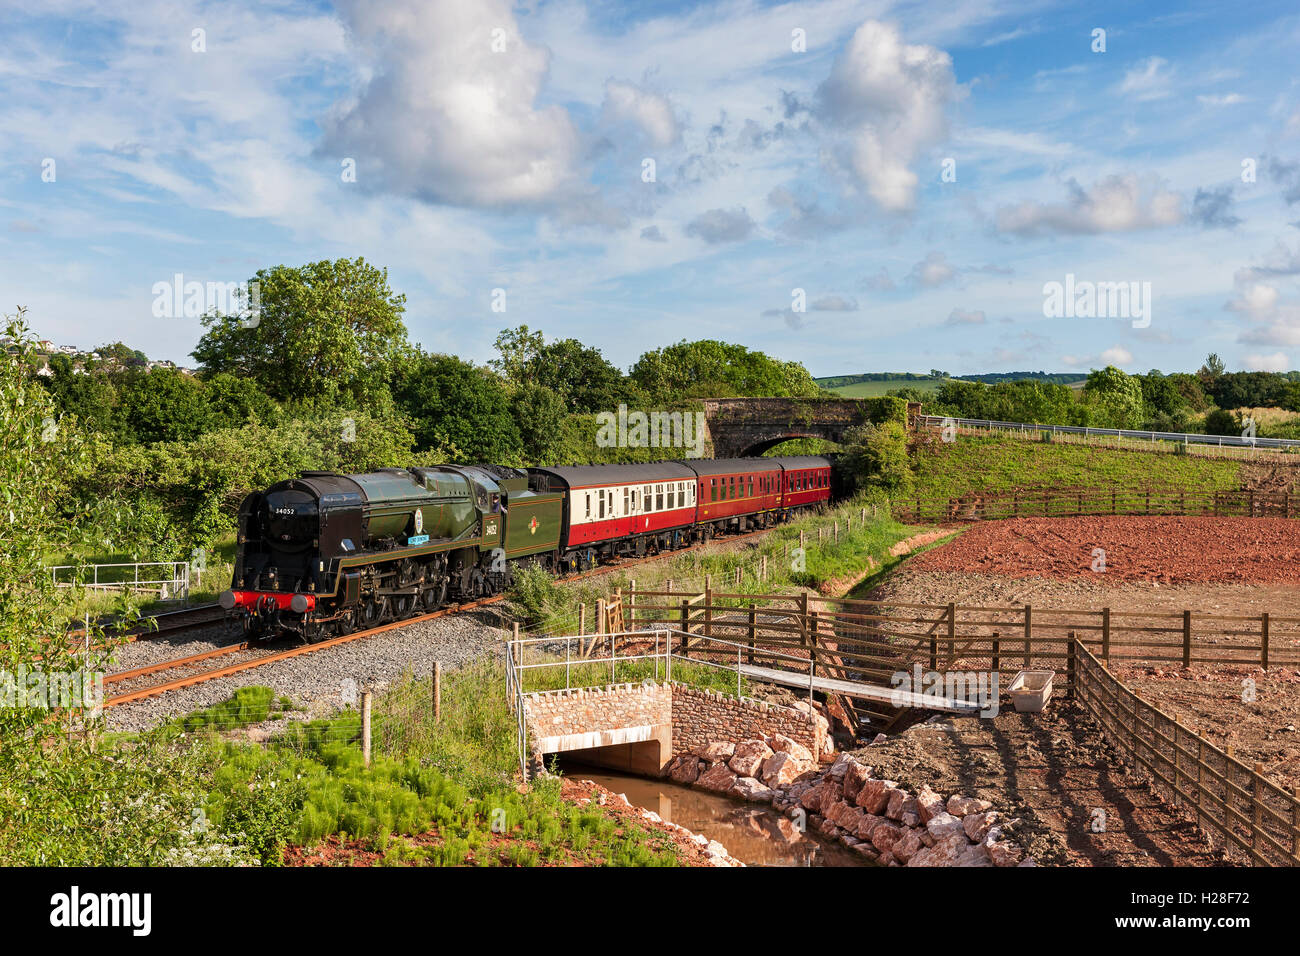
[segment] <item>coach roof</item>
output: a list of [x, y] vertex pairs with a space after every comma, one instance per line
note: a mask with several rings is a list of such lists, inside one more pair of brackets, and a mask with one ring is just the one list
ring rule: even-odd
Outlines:
[[723, 474], [741, 474], [778, 471], [779, 467], [775, 459], [758, 457], [749, 458], [721, 459], [696, 459], [683, 462], [702, 477]]
[[599, 486], [614, 484], [631, 484], [694, 479], [695, 475], [691, 469], [679, 462], [652, 462], [639, 464], [578, 465], [540, 468], [531, 468], [528, 472], [543, 474], [559, 478], [571, 488]]
[[792, 470], [803, 470], [817, 468], [828, 468], [832, 466], [829, 459], [818, 456], [791, 456], [789, 457], [776, 457], [769, 460], [780, 463], [782, 467]]

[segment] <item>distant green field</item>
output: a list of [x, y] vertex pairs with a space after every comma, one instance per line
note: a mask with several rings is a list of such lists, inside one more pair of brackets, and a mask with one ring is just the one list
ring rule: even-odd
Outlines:
[[864, 398], [885, 396], [890, 390], [906, 387], [913, 388], [928, 394], [934, 394], [942, 383], [937, 380], [896, 380], [894, 381], [874, 381], [860, 382], [829, 389], [839, 395], [850, 398]]

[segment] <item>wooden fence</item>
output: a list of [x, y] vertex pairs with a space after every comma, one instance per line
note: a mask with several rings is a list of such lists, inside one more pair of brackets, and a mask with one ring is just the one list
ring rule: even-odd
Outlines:
[[1002, 671], [1040, 665], [1058, 667], [1066, 660], [1069, 642], [1074, 636], [1107, 663], [1125, 661], [1186, 666], [1193, 664], [1300, 665], [1300, 617], [1262, 613], [1255, 615], [1223, 615], [1188, 609], [1167, 612], [1096, 608], [962, 605], [955, 602], [921, 604], [828, 598], [806, 594], [750, 594], [715, 591], [708, 583], [702, 593], [633, 589], [623, 597], [629, 628], [667, 624], [685, 633], [812, 655], [815, 665], [844, 670], [846, 679], [877, 680], [896, 672], [900, 664], [925, 663], [932, 669], [989, 669]]
[[1082, 642], [1074, 642], [1072, 695], [1098, 721], [1107, 737], [1131, 760], [1133, 766], [1173, 803], [1194, 815], [1199, 826], [1213, 837], [1231, 854], [1260, 866], [1294, 866], [1300, 863], [1300, 787], [1292, 794], [1263, 777], [1259, 763], [1252, 769], [1234, 758], [1230, 747], [1223, 751], [1124, 687]]
[[1113, 488], [1053, 488], [999, 492], [975, 492], [957, 497], [937, 498], [916, 497], [894, 500], [891, 513], [898, 520], [918, 523], [971, 520], [991, 520], [1021, 517], [1075, 517], [1093, 515], [1142, 515], [1243, 517], [1300, 517], [1300, 497], [1284, 491], [1235, 490], [1227, 491], [1201, 491], [1193, 489]]

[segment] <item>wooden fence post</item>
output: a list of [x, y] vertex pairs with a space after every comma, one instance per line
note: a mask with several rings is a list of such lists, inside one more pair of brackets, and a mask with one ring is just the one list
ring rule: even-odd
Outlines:
[[705, 579], [704, 618], [704, 637], [712, 639], [712, 602], [711, 579], [711, 575], [706, 575]]
[[1024, 646], [1023, 665], [1025, 669], [1029, 669], [1031, 658], [1032, 615], [1032, 605], [1026, 604], [1024, 608]]
[[1077, 679], [1076, 642], [1076, 633], [1071, 630], [1068, 634], [1067, 657], [1067, 677], [1069, 684], [1068, 697], [1073, 698], [1076, 696], [1075, 688]]
[[[1263, 807], [1261, 791], [1263, 782], [1264, 765], [1260, 762], [1256, 762], [1253, 769], [1252, 784], [1252, 816], [1251, 847], [1253, 852], [1256, 848], [1258, 834], [1261, 830]], [[1252, 863], [1256, 862], [1252, 858]]]
[[749, 644], [748, 659], [748, 663], [753, 664], [756, 644], [756, 607], [754, 603], [749, 604], [748, 627], [748, 640]]
[[1000, 637], [999, 632], [995, 631], [992, 633], [991, 670], [994, 674], [1000, 673]]
[[1296, 864], [1300, 866], [1300, 786], [1296, 786], [1293, 790], [1292, 823], [1292, 857]]
[[1185, 610], [1183, 617], [1183, 667], [1186, 668], [1190, 667], [1191, 657], [1191, 643], [1192, 639], [1191, 610]]
[[579, 606], [579, 634], [586, 634], [586, 604], [582, 602]]
[[440, 661], [435, 661], [433, 670], [432, 693], [433, 719], [435, 723], [440, 722], [441, 712], [441, 688], [442, 666]]
[[362, 726], [361, 730], [363, 763], [366, 768], [370, 768], [371, 760], [371, 730], [372, 724], [371, 720], [372, 692], [368, 689], [362, 691], [361, 711]]
[[[808, 626], [808, 599], [807, 592], [801, 592], [799, 598], [799, 620], [801, 644], [807, 649], [809, 645]], [[810, 672], [813, 665], [813, 656], [810, 650]]]
[[1102, 609], [1102, 656], [1107, 667], [1109, 667], [1111, 629], [1111, 609], [1108, 607]]
[[[955, 658], [956, 614], [955, 602], [949, 602], [947, 609], [947, 629], [948, 649], [947, 656], [950, 667], [953, 663]], [[937, 667], [932, 666], [932, 670], [937, 670]]]
[[1261, 665], [1263, 669], [1267, 670], [1269, 666], [1270, 614], [1267, 612], [1261, 613]]
[[684, 598], [681, 602], [681, 613], [680, 628], [683, 634], [681, 648], [682, 656], [688, 658], [689, 656], [689, 637], [691, 633], [690, 616], [690, 604], [689, 600]]

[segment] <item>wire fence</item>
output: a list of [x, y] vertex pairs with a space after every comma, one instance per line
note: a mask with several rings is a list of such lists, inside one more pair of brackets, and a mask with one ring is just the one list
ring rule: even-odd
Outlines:
[[912, 496], [894, 501], [892, 514], [900, 520], [911, 522], [937, 522], [995, 520], [1023, 517], [1072, 517], [1118, 515], [1133, 516], [1267, 517], [1300, 518], [1300, 497], [1283, 490], [1258, 490], [1202, 491], [1197, 489], [1111, 486], [1103, 487], [1046, 488], [991, 492], [973, 492], [958, 496], [938, 497]]
[[1118, 448], [1140, 443], [1151, 445], [1162, 443], [1174, 450], [1178, 445], [1186, 449], [1240, 450], [1249, 453], [1265, 450], [1293, 454], [1300, 452], [1300, 440], [1258, 437], [1250, 434], [1227, 436], [1155, 431], [1009, 422], [925, 415], [919, 415], [916, 419], [919, 426], [954, 429], [954, 433], [995, 433], [1035, 439], [1047, 434], [1054, 439], [1074, 437], [1090, 444], [1103, 443], [1110, 439]]

